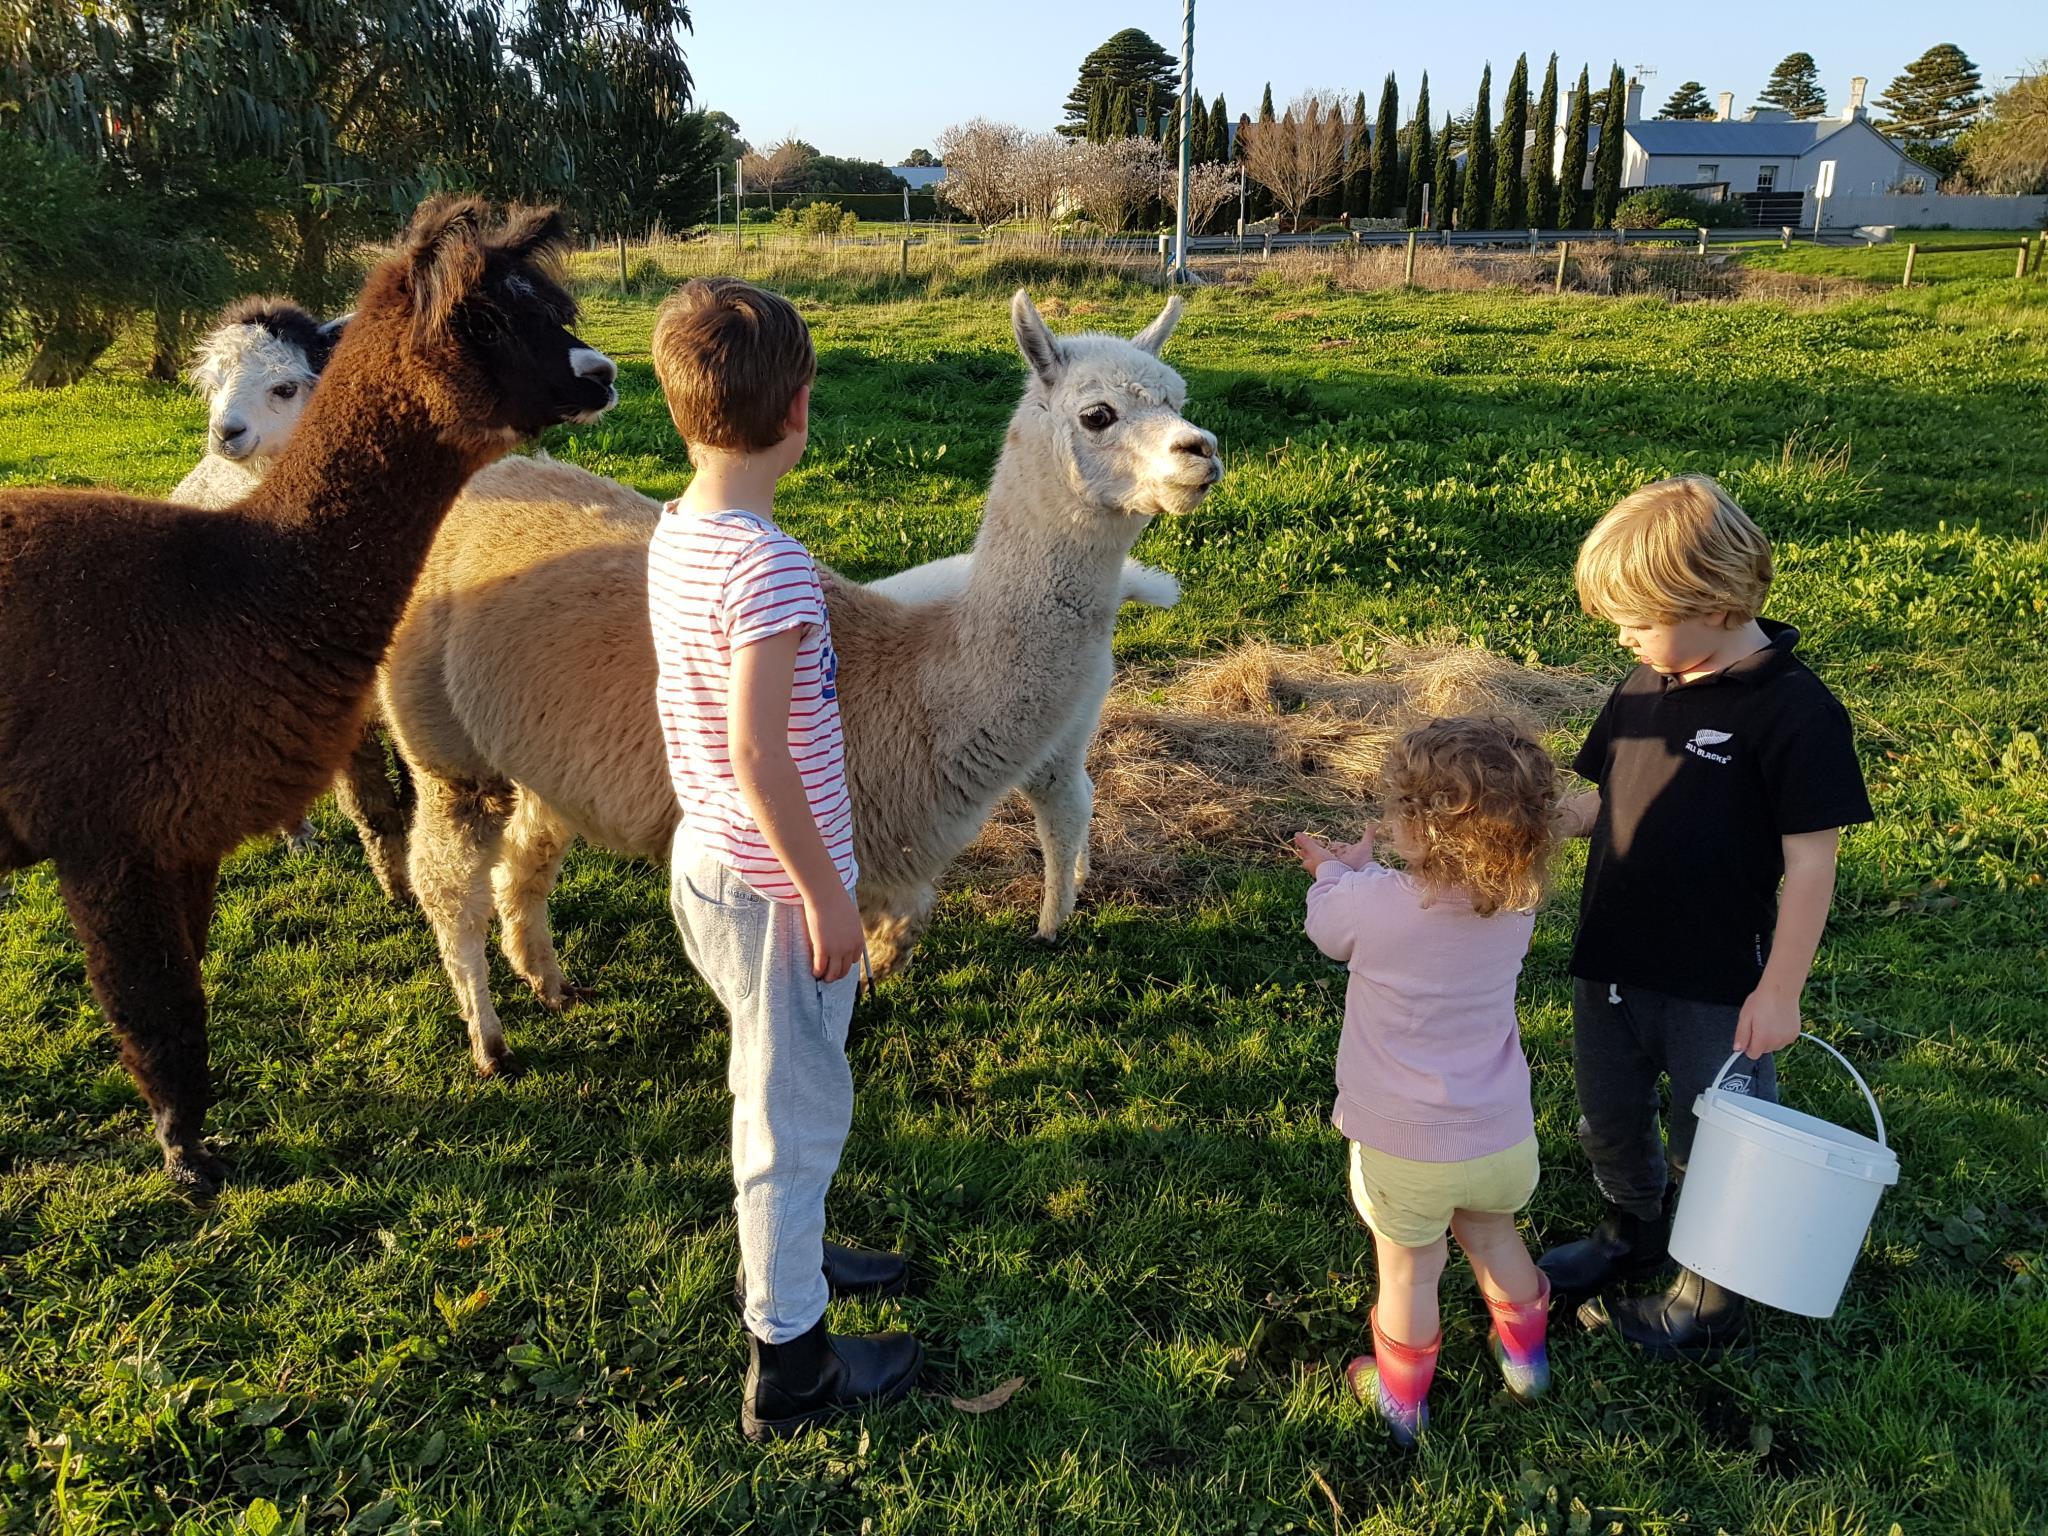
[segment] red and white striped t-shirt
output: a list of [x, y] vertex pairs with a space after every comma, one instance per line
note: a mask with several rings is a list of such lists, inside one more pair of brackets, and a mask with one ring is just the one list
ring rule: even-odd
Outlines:
[[765, 519], [738, 509], [696, 516], [671, 503], [665, 508], [649, 550], [649, 604], [658, 668], [657, 705], [684, 832], [698, 848], [730, 867], [763, 896], [790, 903], [802, 898], [746, 806], [731, 768], [727, 708], [734, 652], [793, 627], [803, 628], [791, 693], [788, 739], [818, 829], [845, 885], [851, 891], [857, 876], [836, 684], [837, 666], [817, 567], [802, 544]]

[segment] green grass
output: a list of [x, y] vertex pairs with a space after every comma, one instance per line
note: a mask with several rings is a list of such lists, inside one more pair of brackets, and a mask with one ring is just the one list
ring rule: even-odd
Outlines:
[[[22, 878], [0, 945], [0, 1531], [266, 1531], [268, 1499], [316, 1530], [503, 1532], [1331, 1532], [1396, 1532], [2007, 1533], [2048, 1529], [2048, 897], [2047, 286], [1954, 282], [1817, 309], [1247, 288], [1198, 292], [1171, 352], [1230, 467], [1203, 513], [1149, 532], [1137, 551], [1187, 583], [1180, 609], [1126, 620], [1118, 644], [1130, 660], [1188, 657], [1241, 637], [1449, 636], [1612, 679], [1623, 658], [1573, 601], [1569, 567], [1581, 531], [1641, 480], [1682, 469], [1718, 473], [1777, 540], [1774, 602], [1853, 713], [1879, 822], [1847, 837], [1837, 912], [1807, 1000], [1810, 1023], [1847, 1051], [1880, 1095], [1904, 1167], [1837, 1318], [1767, 1317], [1754, 1363], [1658, 1368], [1566, 1327], [1551, 1400], [1521, 1411], [1490, 1380], [1470, 1276], [1453, 1266], [1432, 1432], [1418, 1457], [1397, 1456], [1340, 1385], [1372, 1298], [1369, 1243], [1344, 1210], [1340, 1141], [1326, 1123], [1342, 981], [1299, 936], [1302, 883], [1280, 866], [1218, 867], [1184, 905], [1087, 904], [1056, 952], [1028, 945], [1029, 913], [970, 891], [948, 897], [913, 974], [859, 1010], [856, 1124], [831, 1209], [837, 1234], [913, 1253], [922, 1294], [835, 1312], [840, 1327], [911, 1325], [932, 1344], [934, 1389], [967, 1397], [1021, 1375], [1025, 1390], [984, 1418], [928, 1396], [858, 1424], [760, 1452], [739, 1440], [722, 1026], [671, 932], [658, 871], [576, 853], [554, 907], [566, 965], [595, 996], [557, 1019], [498, 982], [525, 1079], [478, 1084], [423, 923], [381, 904], [342, 822], [323, 807], [318, 854], [253, 844], [228, 866], [207, 969], [220, 1100], [212, 1126], [240, 1176], [210, 1212], [173, 1195], [96, 1009], [48, 870]], [[825, 558], [863, 576], [964, 547], [1020, 379], [993, 276], [989, 295], [858, 305], [824, 278], [798, 288], [822, 350], [811, 454], [787, 490], [787, 521]], [[119, 369], [62, 396], [0, 392], [0, 478], [170, 487], [200, 446], [197, 404]], [[1539, 926], [1523, 994], [1546, 1173], [1527, 1223], [1537, 1245], [1576, 1233], [1598, 1210], [1574, 1144], [1566, 966], [1578, 857]], [[665, 497], [686, 478], [645, 361], [653, 299], [592, 298], [585, 332], [624, 361], [620, 409], [548, 447]], [[1865, 1111], [1837, 1068], [1795, 1049], [1784, 1076], [1792, 1100], [1852, 1125]], [[1058, 327], [1139, 325], [1157, 296], [1100, 286], [1071, 294]]]
[[[1920, 246], [1913, 277], [1914, 285], [2002, 279], [2015, 284], [2048, 285], [2048, 277], [2033, 271], [2026, 279], [2013, 279], [2018, 245], [2023, 240], [2039, 241], [2040, 230], [1983, 230], [1899, 228], [1890, 242], [1867, 247], [1796, 245], [1787, 252], [1772, 246], [1744, 253], [1746, 266], [1793, 273], [1861, 278], [1896, 286], [1902, 277], [1909, 243]], [[1999, 249], [1945, 254], [1942, 247], [1995, 243]]]

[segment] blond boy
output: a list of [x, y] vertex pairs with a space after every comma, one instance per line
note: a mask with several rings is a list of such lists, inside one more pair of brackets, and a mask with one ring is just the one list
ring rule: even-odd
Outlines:
[[732, 1144], [741, 1267], [738, 1287], [750, 1352], [740, 1421], [750, 1439], [780, 1436], [858, 1406], [899, 1397], [917, 1378], [924, 1352], [908, 1333], [835, 1337], [823, 1318], [829, 1294], [897, 1292], [905, 1279], [901, 1259], [824, 1243], [824, 1203], [850, 1124], [854, 1091], [845, 1047], [863, 947], [834, 655], [821, 581], [808, 551], [775, 523], [774, 491], [805, 450], [815, 355], [805, 322], [782, 297], [724, 278], [691, 281], [664, 303], [653, 336], [654, 367], [695, 472], [683, 496], [666, 506], [649, 551], [649, 604], [659, 675], [656, 701], [681, 816], [672, 851], [671, 907], [692, 962], [729, 1013]]
[[[1750, 1059], [1722, 1085], [1775, 1100], [1773, 1053], [1798, 1037], [1801, 994], [1830, 913], [1840, 828], [1872, 819], [1845, 709], [1794, 652], [1798, 631], [1760, 616], [1774, 573], [1770, 545], [1759, 529], [1710, 477], [1687, 475], [1652, 483], [1626, 498], [1600, 520], [1581, 546], [1575, 575], [1583, 608], [1614, 623], [1638, 663], [1608, 699], [1573, 767], [1598, 787], [1562, 808], [1564, 831], [1592, 838], [1572, 962], [1579, 1136], [1609, 1210], [1590, 1236], [1548, 1251], [1540, 1262], [1556, 1295], [1588, 1298], [1579, 1315], [1662, 1357], [1711, 1358], [1746, 1329], [1745, 1302], [1687, 1269], [1663, 1294], [1605, 1301], [1614, 1282], [1647, 1276], [1666, 1265], [1672, 1174], [1682, 1174], [1692, 1141], [1694, 1101], [1733, 1051]], [[1669, 1078], [1668, 1150], [1658, 1131], [1659, 1078]]]

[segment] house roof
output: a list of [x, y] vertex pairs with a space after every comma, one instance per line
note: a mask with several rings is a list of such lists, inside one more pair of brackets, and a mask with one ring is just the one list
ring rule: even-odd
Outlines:
[[1704, 154], [1802, 157], [1820, 143], [1848, 125], [1841, 119], [1822, 119], [1799, 121], [1773, 121], [1651, 120], [1627, 124], [1627, 130], [1645, 154], [1682, 156]]

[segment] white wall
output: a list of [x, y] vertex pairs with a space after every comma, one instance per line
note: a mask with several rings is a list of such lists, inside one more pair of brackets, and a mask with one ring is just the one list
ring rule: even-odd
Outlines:
[[1826, 200], [1822, 209], [1823, 227], [1836, 228], [1864, 225], [1915, 226], [1944, 225], [1964, 229], [2035, 230], [2048, 229], [2048, 195], [2000, 197], [1960, 195], [1844, 196], [1839, 194]]

